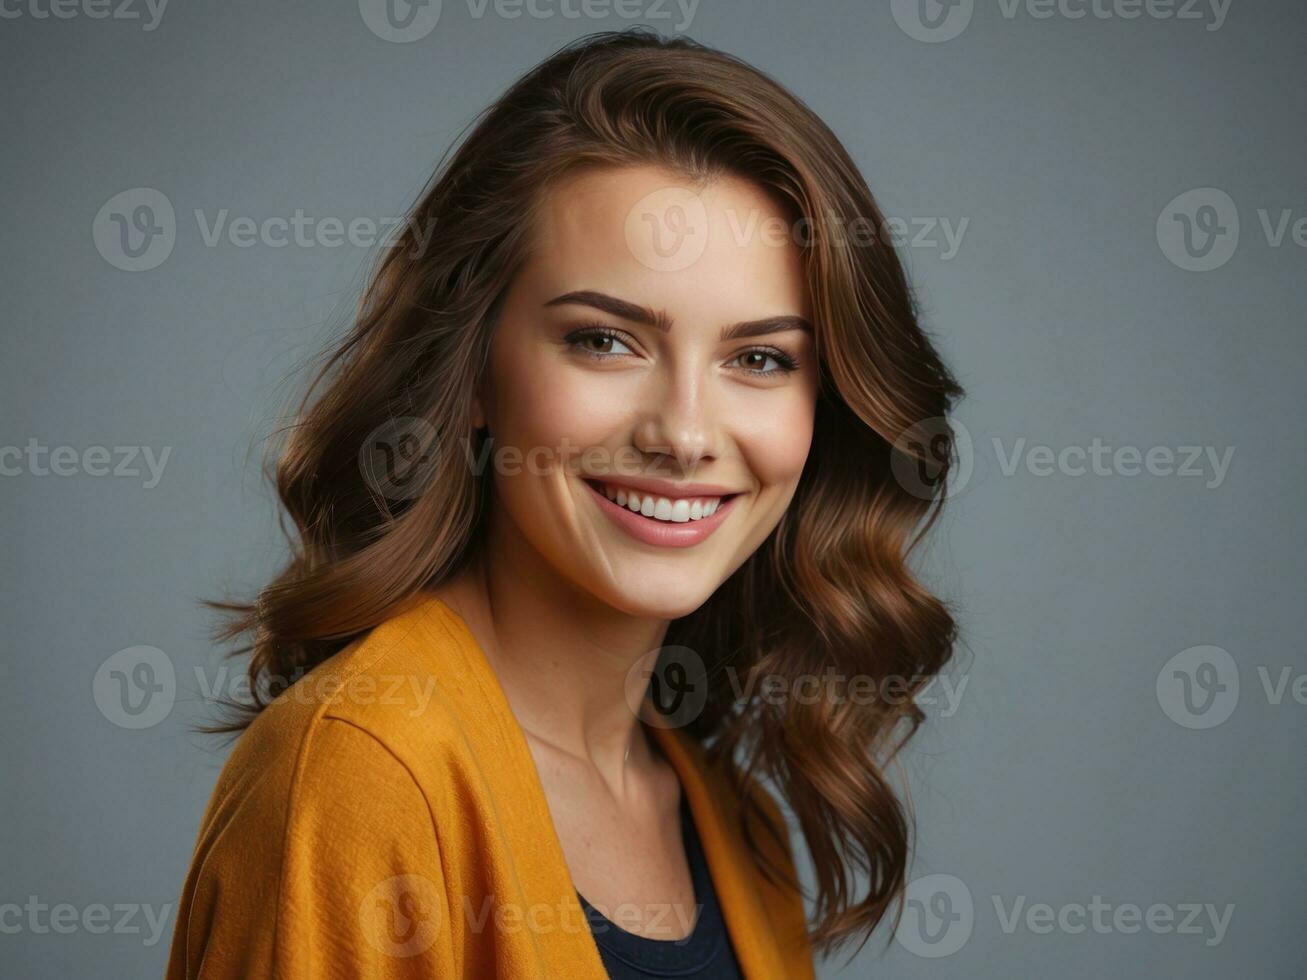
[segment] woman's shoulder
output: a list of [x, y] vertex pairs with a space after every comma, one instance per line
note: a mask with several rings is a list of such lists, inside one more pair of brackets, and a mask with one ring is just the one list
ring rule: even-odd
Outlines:
[[449, 768], [468, 743], [467, 726], [476, 724], [476, 712], [468, 707], [476, 692], [468, 690], [465, 641], [447, 622], [448, 610], [427, 600], [406, 607], [298, 678], [260, 711], [238, 737], [215, 785], [210, 816], [251, 810], [283, 825], [327, 794], [336, 805], [343, 800], [373, 801], [384, 786], [407, 782], [423, 795], [432, 793], [431, 780]]
[[[442, 781], [455, 772], [464, 739], [459, 733], [460, 698], [445, 689], [456, 684], [458, 641], [433, 624], [406, 613], [382, 623], [301, 677], [264, 708], [238, 738], [219, 775], [202, 820], [179, 908], [168, 977], [275, 975], [301, 977], [324, 975], [344, 962], [369, 964], [366, 975], [391, 976], [397, 968], [391, 939], [372, 910], [416, 903], [437, 908], [443, 893], [444, 830], [452, 825], [441, 808], [456, 797]], [[423, 969], [436, 976], [448, 967], [448, 945], [432, 941], [423, 946]]]
[[410, 611], [389, 618], [298, 678], [265, 707], [247, 733], [280, 740], [285, 736], [305, 735], [326, 721], [344, 721], [374, 735], [380, 742], [392, 741], [417, 720], [429, 723], [447, 703], [451, 680], [455, 679], [460, 653], [456, 639], [417, 617]]

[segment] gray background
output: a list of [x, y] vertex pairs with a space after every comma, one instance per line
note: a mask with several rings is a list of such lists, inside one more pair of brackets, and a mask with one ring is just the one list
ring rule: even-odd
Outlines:
[[[923, 570], [957, 606], [966, 638], [953, 679], [967, 682], [956, 711], [938, 708], [906, 758], [922, 839], [912, 876], [929, 875], [971, 929], [911, 913], [897, 942], [884, 927], [846, 970], [823, 966], [827, 977], [1286, 977], [1303, 975], [1307, 706], [1263, 687], [1307, 672], [1298, 605], [1304, 579], [1300, 402], [1307, 247], [1268, 241], [1257, 212], [1305, 218], [1303, 76], [1307, 14], [1300, 3], [1234, 0], [1218, 30], [1208, 19], [1036, 16], [1024, 5], [978, 0], [964, 31], [943, 43], [912, 37], [909, 3], [702, 2], [690, 19], [647, 3], [645, 22], [733, 51], [793, 87], [844, 140], [889, 215], [967, 225], [955, 255], [936, 239], [903, 248], [931, 329], [971, 394], [958, 416], [973, 442], [972, 474], [953, 500]], [[78, 462], [62, 477], [23, 461], [2, 477], [5, 623], [0, 696], [0, 903], [145, 904], [167, 916], [159, 942], [126, 930], [56, 932], [24, 911], [0, 933], [0, 976], [146, 977], [162, 973], [190, 848], [225, 751], [186, 728], [207, 715], [202, 689], [226, 683], [196, 597], [259, 586], [281, 560], [271, 493], [259, 474], [262, 444], [304, 376], [289, 374], [342, 329], [375, 247], [206, 245], [194, 216], [386, 218], [402, 215], [461, 126], [527, 68], [575, 35], [632, 24], [621, 17], [507, 16], [447, 0], [435, 30], [410, 43], [390, 43], [368, 28], [357, 4], [170, 3], [153, 31], [135, 19], [37, 18], [26, 3], [0, 25], [4, 71], [2, 447], [171, 447], [161, 477], [94, 475]], [[1151, 473], [1004, 472], [1015, 446], [1088, 447], [1096, 437], [1110, 447], [1235, 447], [1225, 477]], [[98, 251], [92, 222], [114, 194], [141, 186], [162, 192], [176, 209], [175, 248], [155, 269], [125, 272]], [[1157, 221], [1177, 194], [1203, 186], [1223, 190], [1239, 209], [1239, 247], [1219, 268], [1189, 272], [1168, 257]], [[101, 668], [118, 650], [155, 646], [176, 670], [176, 701], [158, 722], [137, 730], [115, 723]], [[1111, 910], [1124, 905], [1234, 905], [1225, 935], [1150, 931], [1113, 928]], [[1003, 927], [1013, 903], [1083, 904], [1107, 902], [1107, 932]], [[1186, 715], [1175, 670], [1223, 685], [1210, 712]], [[1229, 652], [1204, 671], [1202, 652], [1168, 660], [1198, 645]]]

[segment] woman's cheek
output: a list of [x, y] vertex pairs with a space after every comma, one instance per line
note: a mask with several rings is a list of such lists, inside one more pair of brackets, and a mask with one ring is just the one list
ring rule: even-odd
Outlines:
[[549, 447], [552, 457], [562, 461], [565, 457], [590, 447], [609, 443], [621, 425], [623, 409], [618, 399], [599, 399], [588, 396], [586, 391], [575, 386], [557, 384], [542, 391], [534, 392], [535, 397], [522, 401], [521, 430], [532, 444]]
[[632, 388], [629, 377], [624, 378], [615, 372], [605, 373], [564, 368], [555, 372], [543, 384], [533, 380], [524, 387], [524, 397], [515, 400], [514, 410], [521, 414], [521, 430], [540, 444], [548, 445], [559, 458], [595, 447], [609, 446], [630, 438], [639, 396]]
[[776, 486], [796, 484], [806, 464], [812, 442], [815, 411], [806, 395], [796, 391], [791, 397], [788, 392], [782, 404], [769, 406], [766, 412], [756, 408], [738, 417], [743, 420], [736, 428], [736, 439], [745, 458], [744, 462], [762, 489]]

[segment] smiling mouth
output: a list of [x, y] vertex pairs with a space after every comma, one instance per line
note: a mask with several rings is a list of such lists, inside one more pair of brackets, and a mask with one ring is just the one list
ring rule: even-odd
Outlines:
[[669, 524], [691, 524], [712, 517], [719, 508], [741, 494], [735, 493], [718, 496], [671, 498], [636, 490], [618, 484], [592, 479], [583, 479], [586, 484], [613, 503], [630, 511], [632, 515], [643, 517], [654, 523]]

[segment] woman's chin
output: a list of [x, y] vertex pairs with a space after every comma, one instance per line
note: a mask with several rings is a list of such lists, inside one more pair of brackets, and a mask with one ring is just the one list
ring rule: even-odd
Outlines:
[[639, 580], [628, 583], [611, 583], [604, 591], [603, 598], [613, 607], [628, 615], [644, 619], [674, 620], [688, 615], [698, 609], [711, 596], [713, 589], [709, 587], [690, 587], [683, 579], [659, 583], [656, 576], [642, 576]]

